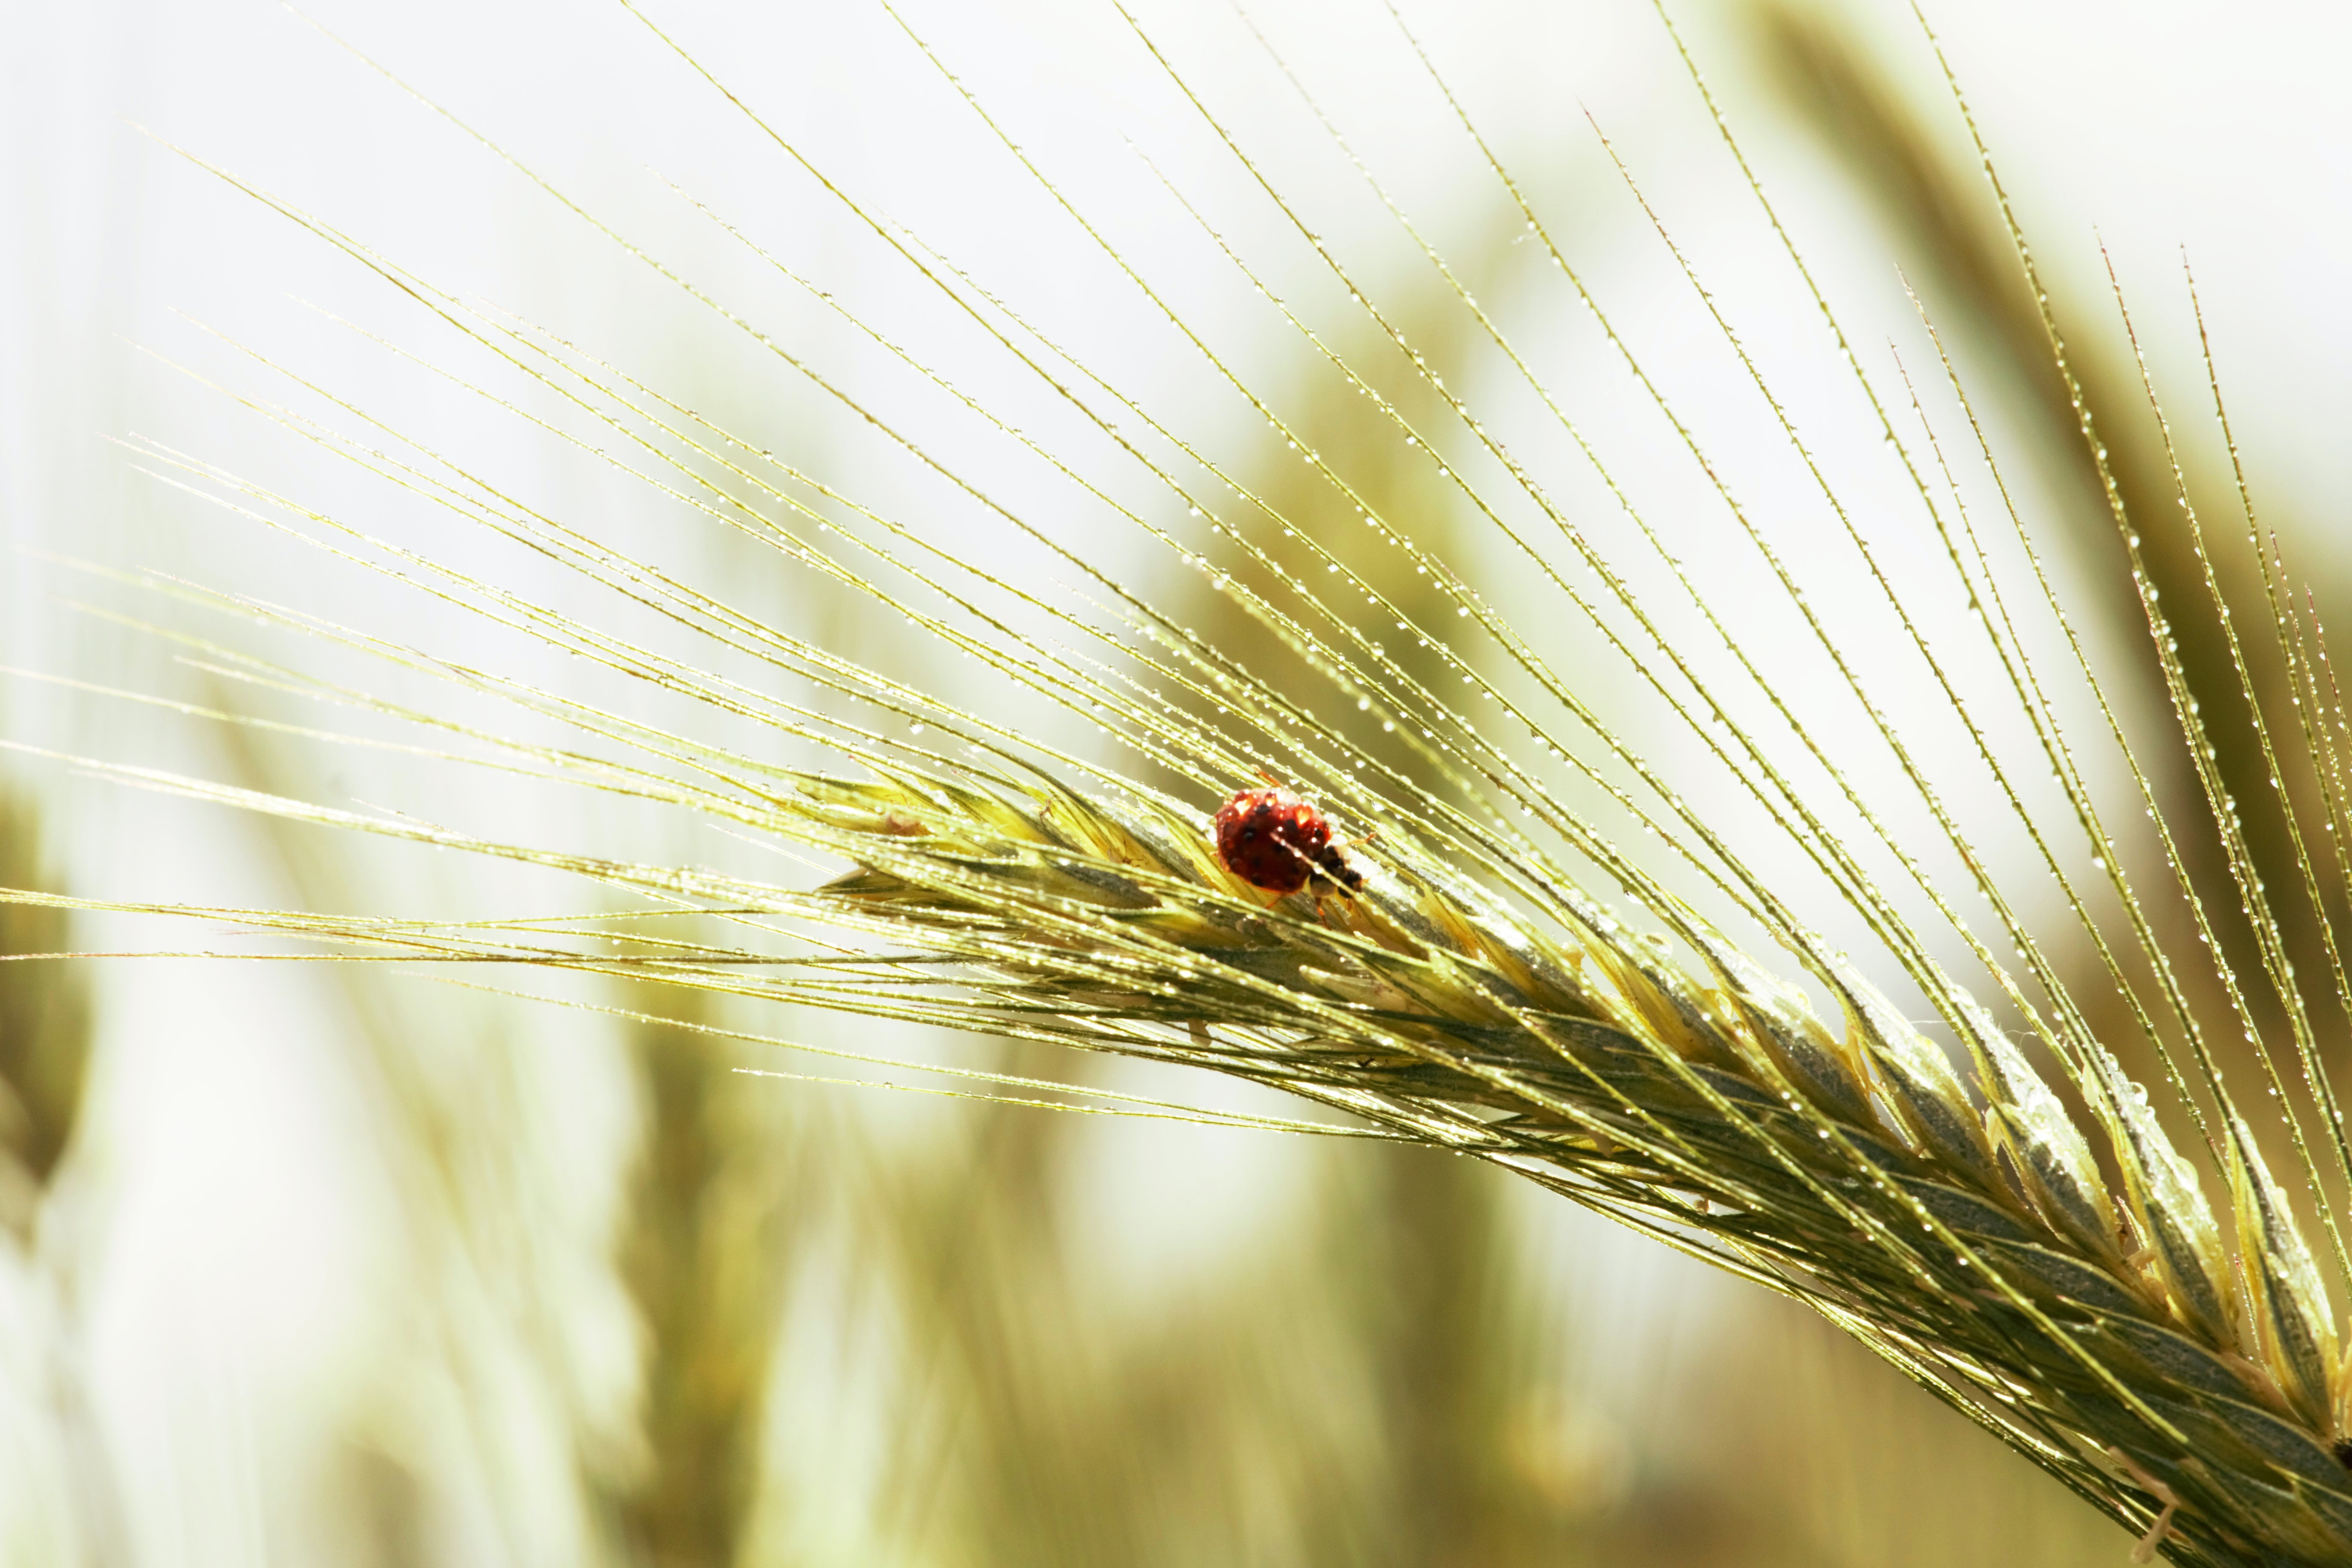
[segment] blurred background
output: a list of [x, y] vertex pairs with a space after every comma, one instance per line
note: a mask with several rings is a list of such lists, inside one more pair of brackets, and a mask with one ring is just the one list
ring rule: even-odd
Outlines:
[[[712, 1029], [1281, 1109], [1168, 1074], [708, 998], [576, 988], [536, 1002], [501, 977], [163, 956], [0, 964], [0, 1563], [2071, 1563], [2120, 1562], [2127, 1542], [2054, 1485], [1802, 1312], [1465, 1161], [1303, 1138], [746, 1077], [738, 1067], [858, 1074]], [[205, 647], [325, 670], [345, 651], [211, 615], [173, 593], [181, 578], [373, 629], [659, 720], [653, 700], [401, 595], [176, 488], [120, 443], [137, 436], [247, 475], [301, 504], [563, 603], [556, 576], [432, 517], [238, 398], [316, 411], [326, 394], [436, 449], [499, 467], [564, 521], [725, 581], [737, 603], [950, 698], [971, 675], [866, 605], [518, 429], [384, 344], [432, 353], [415, 301], [227, 181], [278, 197], [488, 310], [512, 310], [895, 514], [961, 526], [866, 426], [332, 39], [261, 0], [16, 6], [0, 62], [0, 882], [91, 899], [410, 912], [593, 914], [594, 889], [239, 816], [78, 773], [74, 755], [445, 820], [647, 860], [794, 868], [707, 828], [572, 795], [326, 744], [298, 727], [350, 722], [222, 678]], [[2168, 493], [2097, 247], [2158, 325], [2143, 333], [2180, 424], [2210, 425], [2179, 268], [2190, 256], [2263, 517], [2307, 581], [2352, 613], [2352, 101], [2339, 89], [2352, 18], [2322, 5], [1988, 0], [1936, 18], [2078, 349], [2135, 509]], [[836, 300], [1055, 442], [1056, 413], [1013, 383], [762, 130], [617, 6], [320, 1], [310, 14], [855, 394], [894, 393]], [[1918, 341], [1896, 268], [1922, 295], [2016, 456], [2014, 480], [2095, 642], [2130, 665], [2112, 536], [1998, 215], [1927, 50], [1897, 5], [1726, 0], [1675, 8], [1685, 37], [1862, 353]], [[1786, 276], [1766, 292], [1755, 213], [1656, 17], [1630, 3], [1408, 6], [1406, 16], [1546, 215], [1700, 426], [1731, 398], [1703, 320], [1594, 132], [1605, 132], [1776, 372], [1837, 418], [1819, 338]], [[1033, 190], [970, 163], [970, 115], [878, 8], [664, 5], [651, 12], [782, 136], [983, 284], [1051, 300], [1052, 330], [1171, 416], [1213, 435], [1239, 475], [1301, 521], [1338, 532], [1303, 474]], [[1121, 141], [1128, 134], [1246, 243], [1279, 234], [1116, 14], [1090, 0], [913, 5], [906, 16], [1127, 254], [1156, 260], [1201, 249]], [[1282, 2], [1252, 12], [1474, 292], [1508, 314], [1638, 480], [1664, 470], [1639, 431], [1612, 426], [1622, 374], [1560, 323], [1574, 315], [1379, 5]], [[1329, 151], [1246, 31], [1217, 7], [1139, 12], [1278, 190], [1335, 180]], [[1384, 438], [1264, 305], [1202, 287], [1171, 261], [1178, 303], [1320, 448], [1372, 450]], [[1446, 378], [1497, 381], [1491, 347], [1381, 215], [1339, 216], [1323, 232], [1369, 247], [1360, 278]], [[7, 953], [265, 951], [226, 924], [0, 910]], [[1471, 569], [1501, 560], [1486, 527], [1415, 462], [1366, 471], [1381, 508]], [[1129, 546], [1009, 470], [1001, 478], [1055, 535], [1119, 567]], [[1208, 593], [1171, 600], [1213, 642], [1279, 660], [1259, 630]], [[2184, 658], [2228, 721], [2226, 651], [2184, 630]], [[825, 297], [791, 288], [695, 204], [740, 226]], [[996, 459], [945, 432], [936, 449], [997, 484]], [[2190, 597], [2186, 547], [2153, 547], [2153, 569]], [[1735, 423], [1721, 438], [1737, 468], [1772, 443]], [[1380, 347], [1360, 317], [1326, 340], [1342, 354]], [[2192, 488], [2224, 495], [2210, 450], [2189, 458]], [[1635, 694], [1596, 700], [1644, 734]]]

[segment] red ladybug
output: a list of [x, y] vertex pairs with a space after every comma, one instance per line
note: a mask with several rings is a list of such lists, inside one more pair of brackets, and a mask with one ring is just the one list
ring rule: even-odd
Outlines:
[[1241, 791], [1229, 799], [1214, 818], [1216, 850], [1225, 868], [1252, 885], [1284, 897], [1314, 884], [1318, 894], [1326, 889], [1353, 893], [1364, 887], [1364, 878], [1331, 842], [1331, 826], [1317, 807], [1286, 787], [1270, 784], [1268, 787]]

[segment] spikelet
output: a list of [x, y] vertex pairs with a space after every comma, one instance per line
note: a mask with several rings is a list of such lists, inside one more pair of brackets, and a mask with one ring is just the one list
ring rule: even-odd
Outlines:
[[2333, 1312], [2317, 1270], [2282, 1191], [2269, 1171], [2242, 1117], [2232, 1116], [2229, 1131], [2231, 1186], [2238, 1230], [2241, 1281], [2260, 1357], [2295, 1413], [2315, 1426], [2326, 1426], [2333, 1415], [2332, 1391], [2339, 1367]]

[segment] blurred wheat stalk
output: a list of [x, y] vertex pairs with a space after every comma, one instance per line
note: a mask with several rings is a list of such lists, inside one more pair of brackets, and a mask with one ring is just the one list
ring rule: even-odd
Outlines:
[[[83, 1115], [91, 1050], [89, 999], [79, 973], [26, 960], [68, 951], [67, 914], [59, 908], [16, 903], [0, 909], [0, 1439], [17, 1500], [0, 1510], [0, 1562], [107, 1562], [121, 1552], [118, 1501], [93, 1425], [81, 1343], [81, 1286], [68, 1241], [45, 1233], [50, 1198], [57, 1193]], [[32, 796], [11, 785], [0, 785], [0, 879], [11, 886], [59, 891], [44, 839], [42, 815]]]
[[[1591, 458], [1622, 507], [1639, 576], [1552, 499], [1445, 381], [1427, 331], [1386, 307], [1294, 216], [1300, 239], [1370, 324], [1365, 343], [1334, 348], [1197, 212], [1204, 234], [1368, 411], [1381, 448], [1481, 521], [1754, 802], [1871, 931], [1881, 973], [1901, 977], [1954, 1052], [1889, 999], [1695, 803], [1657, 750], [1597, 711], [1532, 627], [1514, 626], [1465, 564], [1473, 548], [1370, 468], [1369, 443], [1328, 444], [1244, 384], [1143, 272], [1082, 227], [1293, 455], [1307, 489], [1281, 494], [1197, 446], [1003, 299], [828, 181], [845, 210], [1160, 490], [1139, 508], [877, 331], [872, 341], [1128, 526], [1179, 580], [1208, 590], [1216, 612], [1117, 578], [966, 486], [995, 526], [1056, 558], [1086, 592], [1045, 596], [527, 324], [488, 317], [324, 224], [254, 191], [601, 425], [580, 454], [650, 485], [965, 655], [1003, 683], [1003, 714], [929, 693], [771, 623], [528, 505], [361, 413], [352, 436], [253, 397], [241, 400], [422, 501], [530, 548], [704, 641], [698, 662], [355, 532], [269, 488], [148, 442], [147, 458], [239, 509], [658, 689], [863, 767], [856, 778], [782, 763], [224, 593], [180, 593], [260, 614], [569, 728], [561, 746], [375, 700], [215, 645], [194, 656], [224, 675], [400, 717], [506, 767], [677, 807], [856, 868], [814, 890], [688, 866], [638, 864], [146, 774], [148, 781], [292, 819], [558, 867], [640, 904], [600, 931], [533, 923], [241, 911], [250, 925], [385, 954], [533, 965], [943, 1026], [1212, 1069], [1304, 1098], [1337, 1118], [1219, 1113], [969, 1071], [966, 1079], [1015, 1099], [1073, 1093], [1125, 1112], [1402, 1141], [1490, 1162], [1807, 1304], [2140, 1535], [2140, 1551], [2187, 1563], [2352, 1562], [2352, 1421], [2329, 1277], [2352, 1290], [2336, 1205], [2352, 1182], [2352, 1144], [2326, 1068], [2352, 1002], [2330, 915], [2341, 908], [2352, 733], [2306, 602], [2297, 597], [2238, 477], [2221, 552], [2160, 424], [2157, 445], [2125, 451], [2088, 394], [2013, 227], [1994, 228], [2020, 285], [1981, 289], [1981, 314], [2037, 331], [2127, 561], [2151, 671], [2175, 713], [2175, 742], [2128, 737], [2003, 488], [1990, 523], [1951, 477], [1968, 449], [2000, 473], [1959, 378], [1943, 363], [1956, 431], [1920, 436], [1853, 369], [2032, 742], [2010, 749], [1906, 610], [1835, 487], [1770, 405], [2003, 801], [2079, 919], [2073, 931], [2031, 930], [1869, 675], [1742, 509], [1735, 489], [1688, 446], [1803, 635], [1827, 661], [1990, 917], [1980, 931], [1760, 672], [1465, 277], [1409, 225], [1458, 326], [1496, 356]], [[1361, 895], [1267, 901], [1214, 858], [1205, 805], [1265, 769], [1299, 779], [1364, 829]], [[651, 1069], [656, 1121], [644, 1199], [675, 1222], [649, 1229], [632, 1275], [656, 1325], [687, 1296], [736, 1289], [734, 1249], [698, 1218], [709, 1172], [700, 1089]], [[675, 1453], [708, 1452], [725, 1521], [750, 1373], [721, 1348], [669, 1381], [682, 1402], [656, 1413]], [[1012, 717], [1012, 699], [1059, 706], [1141, 757], [1143, 778], [1047, 742]], [[1538, 254], [1607, 327], [1540, 208], [1447, 100]], [[2121, 759], [2158, 837], [2153, 856], [2111, 829], [2085, 779], [2086, 749]], [[658, 1484], [620, 1504], [649, 1545], [683, 1527]], [[1820, 37], [1778, 23], [1788, 55], [1821, 82], [1839, 61]], [[1834, 826], [1781, 742], [1793, 741], [1842, 799], [1853, 837]], [[2105, 732], [2065, 732], [2056, 686], [2089, 693]], [[1139, 23], [1135, 33], [1234, 154], [1243, 151]], [[977, 121], [1044, 192], [1049, 174], [970, 99]], [[2063, 631], [2072, 662], [2028, 658], [2027, 623]], [[1938, 956], [1956, 941], [1979, 963], [1990, 1002]], [[1683, 864], [1672, 880], [1631, 842], [1654, 836]], [[2063, 806], [2029, 810], [2027, 779], [2055, 778]], [[2200, 816], [2157, 783], [2184, 763]], [[916, 463], [957, 478], [868, 409]], [[1744, 952], [1735, 919], [1786, 956]], [[1787, 258], [1843, 342], [1793, 244]], [[762, 671], [755, 682], [715, 672], [722, 656]]]

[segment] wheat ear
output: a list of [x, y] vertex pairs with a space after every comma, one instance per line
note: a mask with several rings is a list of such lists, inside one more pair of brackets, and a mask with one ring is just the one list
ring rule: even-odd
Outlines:
[[[2084, 1080], [2121, 1183], [2111, 1183], [2053, 1093], [1981, 1008], [1969, 1007], [1974, 1074], [1967, 1080], [1848, 963], [1809, 957], [1807, 970], [1844, 1005], [1843, 1033], [1688, 910], [1662, 899], [1673, 932], [1638, 932], [1563, 888], [1580, 918], [1548, 931], [1417, 853], [1366, 854], [1359, 896], [1296, 894], [1270, 908], [1207, 852], [1203, 821], [1160, 804], [1094, 801], [1052, 786], [897, 772], [885, 783], [806, 778], [793, 809], [814, 837], [865, 865], [823, 890], [843, 916], [913, 944], [964, 978], [970, 1026], [1217, 1069], [1328, 1104], [1412, 1138], [1492, 1161], [1755, 1280], [1803, 1298], [1906, 1371], [2116, 1511], [2153, 1523], [2183, 1559], [2352, 1561], [2352, 1479], [2330, 1450], [2333, 1347], [2321, 1288], [2251, 1139], [2234, 1136], [2241, 1217], [2256, 1216], [2248, 1264], [2268, 1281], [2243, 1319], [2218, 1226], [2189, 1167], [2111, 1061]], [[1677, 940], [1698, 956], [1695, 970], [1672, 960]]]

